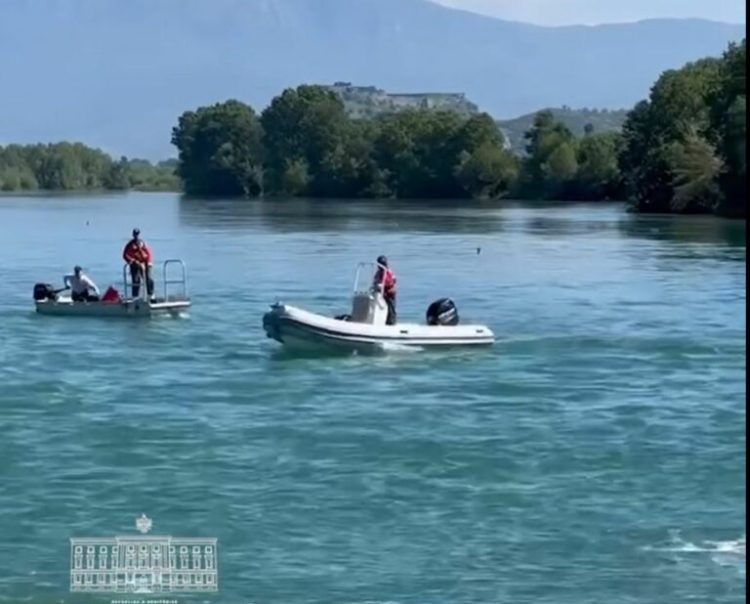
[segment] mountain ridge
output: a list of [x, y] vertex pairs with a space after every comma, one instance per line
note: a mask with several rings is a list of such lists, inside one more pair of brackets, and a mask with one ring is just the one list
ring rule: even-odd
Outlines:
[[650, 19], [631, 24], [552, 27], [519, 23], [445, 7], [422, 0], [214, 0], [210, 5], [200, 0], [163, 0], [159, 2], [103, 0], [87, 4], [69, 0], [29, 1], [7, 0], [0, 4], [0, 64], [6, 85], [0, 99], [0, 141], [22, 143], [76, 138], [112, 152], [158, 159], [173, 154], [169, 141], [172, 126], [183, 111], [232, 98], [243, 100], [259, 111], [284, 88], [305, 83], [331, 84], [337, 81], [370, 82], [386, 90], [429, 92], [462, 92], [497, 119], [507, 119], [550, 106], [621, 108], [644, 98], [659, 73], [704, 56], [720, 54], [728, 42], [743, 37], [745, 28], [698, 19]]

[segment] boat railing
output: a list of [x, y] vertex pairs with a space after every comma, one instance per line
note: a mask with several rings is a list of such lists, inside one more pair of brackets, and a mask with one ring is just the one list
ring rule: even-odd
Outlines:
[[[169, 259], [163, 262], [162, 270], [163, 297], [164, 301], [177, 300], [188, 300], [186, 265], [181, 259]], [[133, 290], [133, 282], [129, 264], [123, 265], [123, 282], [124, 294], [129, 297]], [[148, 300], [148, 291], [146, 275], [142, 275], [140, 283], [139, 294], [137, 298], [145, 301]], [[170, 267], [179, 267], [179, 277], [171, 277]], [[174, 294], [170, 298], [170, 286], [180, 286], [179, 294]]]
[[[181, 259], [169, 259], [164, 262], [162, 271], [164, 291], [164, 300], [169, 302], [170, 298], [168, 294], [170, 285], [180, 286], [181, 287], [179, 295], [174, 297], [173, 299], [188, 300], [187, 278], [186, 265]], [[170, 266], [175, 266], [180, 269], [179, 278], [170, 279], [168, 270]]]

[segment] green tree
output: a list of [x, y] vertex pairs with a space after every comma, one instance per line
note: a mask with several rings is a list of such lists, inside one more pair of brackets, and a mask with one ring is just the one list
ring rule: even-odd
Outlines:
[[175, 159], [163, 161], [159, 162], [155, 165], [144, 159], [130, 159], [127, 163], [127, 172], [131, 188], [140, 191], [179, 191], [181, 187], [180, 179], [177, 174], [179, 162]]
[[177, 171], [188, 194], [212, 196], [256, 196], [262, 191], [262, 128], [252, 108], [236, 100], [230, 100], [225, 102], [183, 113], [173, 131], [172, 142], [178, 149], [179, 155]]
[[637, 210], [647, 212], [681, 212], [710, 211], [717, 205], [716, 182], [721, 164], [718, 160], [715, 146], [723, 136], [716, 126], [716, 111], [714, 107], [722, 86], [723, 60], [703, 59], [679, 69], [665, 72], [652, 87], [649, 100], [638, 104], [629, 114], [623, 129], [623, 144], [619, 164]]
[[522, 197], [541, 198], [565, 198], [572, 185], [572, 181], [578, 169], [576, 154], [577, 141], [570, 130], [561, 122], [555, 120], [551, 111], [542, 111], [535, 116], [532, 128], [525, 135], [527, 155], [523, 162], [519, 193]]
[[498, 198], [506, 195], [514, 184], [518, 175], [518, 162], [512, 155], [490, 142], [485, 142], [471, 152], [464, 151], [457, 167], [457, 177], [460, 184], [471, 197], [478, 198]]
[[747, 183], [746, 162], [746, 40], [738, 44], [731, 44], [723, 56], [719, 79], [720, 83], [714, 95], [710, 99], [712, 110], [712, 124], [719, 153], [723, 161], [723, 169], [719, 179], [722, 190], [722, 199], [717, 207], [718, 212], [725, 215], [739, 217], [746, 216]]
[[25, 153], [25, 148], [18, 145], [10, 145], [4, 148], [0, 145], [0, 190], [6, 191], [29, 190], [34, 190], [38, 188], [38, 183], [33, 173], [26, 160]]
[[662, 74], [651, 89], [650, 104], [653, 115], [653, 125], [659, 134], [668, 142], [681, 140], [695, 132], [703, 136], [707, 135], [711, 128], [711, 114], [708, 97], [714, 94], [719, 84], [721, 62], [717, 59], [710, 58], [690, 63], [678, 70], [670, 70]]
[[5, 174], [0, 186], [6, 190], [91, 190], [101, 189], [124, 190], [132, 187], [146, 189], [179, 190], [179, 180], [174, 173], [176, 162], [172, 161], [155, 166], [144, 160], [129, 160], [122, 158], [116, 162], [107, 154], [79, 143], [62, 142], [53, 144], [19, 145], [9, 145], [4, 148], [0, 147], [0, 174]]
[[486, 145], [501, 149], [504, 148], [505, 140], [503, 135], [496, 121], [488, 113], [483, 113], [472, 116], [466, 120], [458, 132], [459, 142], [459, 146], [465, 151], [470, 153]]
[[0, 172], [0, 190], [5, 191], [15, 191], [20, 190], [21, 186], [20, 174], [17, 168], [13, 167], [4, 167]]
[[517, 162], [504, 148], [503, 136], [495, 121], [488, 114], [479, 114], [468, 117], [453, 111], [422, 109], [412, 109], [385, 116], [378, 120], [367, 176], [371, 183], [368, 190], [378, 195], [414, 198], [458, 198], [474, 196], [495, 197], [506, 193], [517, 175]]
[[576, 174], [578, 169], [578, 165], [576, 155], [576, 146], [574, 142], [570, 141], [556, 146], [550, 154], [545, 167], [545, 174], [547, 182], [552, 186], [553, 190], [564, 191], [566, 185], [572, 181]]
[[[264, 136], [265, 158], [265, 178], [266, 190], [273, 194], [291, 193], [283, 188], [289, 183], [288, 172], [290, 166], [305, 164], [307, 176], [305, 190], [293, 193], [308, 195], [324, 195], [330, 192], [331, 172], [344, 152], [350, 122], [342, 102], [335, 94], [319, 86], [301, 86], [296, 89], [288, 89], [274, 99], [261, 115]], [[299, 179], [293, 179], [299, 185]]]
[[576, 177], [576, 198], [589, 200], [612, 199], [622, 199], [624, 194], [618, 162], [622, 141], [621, 135], [617, 133], [610, 133], [594, 134], [590, 133], [579, 142], [577, 155], [578, 171]]
[[129, 164], [126, 157], [122, 157], [119, 161], [111, 165], [104, 181], [106, 188], [113, 190], [125, 190], [129, 189], [131, 185]]
[[373, 122], [358, 120], [348, 122], [342, 131], [341, 138], [336, 146], [324, 155], [320, 165], [316, 188], [322, 195], [332, 197], [354, 197], [369, 196], [377, 177], [377, 167], [373, 159], [374, 147], [374, 137], [377, 129]]
[[307, 161], [303, 159], [297, 159], [292, 161], [286, 160], [285, 167], [281, 179], [279, 190], [291, 196], [298, 196], [305, 195], [309, 188], [311, 180]]
[[620, 169], [635, 208], [644, 212], [670, 212], [670, 203], [674, 194], [673, 181], [667, 156], [663, 133], [657, 130], [650, 101], [640, 101], [628, 115], [623, 128], [623, 145], [619, 158]]
[[386, 116], [381, 120], [377, 138], [374, 144], [374, 160], [384, 176], [385, 186], [393, 196], [412, 198], [452, 198], [466, 196], [466, 192], [456, 179], [455, 170], [461, 158], [462, 147], [460, 138], [466, 119], [454, 112], [425, 109], [413, 109]]
[[721, 169], [721, 160], [717, 155], [714, 147], [704, 138], [694, 131], [681, 141], [671, 143], [667, 152], [668, 159], [673, 177], [674, 194], [670, 204], [671, 211], [687, 213], [702, 213], [714, 210], [720, 199], [720, 191], [717, 178]]

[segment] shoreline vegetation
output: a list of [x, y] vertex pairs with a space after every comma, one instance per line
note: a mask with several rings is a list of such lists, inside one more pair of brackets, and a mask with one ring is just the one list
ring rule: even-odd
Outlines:
[[96, 190], [181, 191], [191, 196], [220, 197], [395, 198], [418, 199], [498, 199], [580, 201], [629, 200], [634, 211], [648, 213], [714, 214], [738, 218], [746, 216], [746, 43], [731, 44], [721, 58], [706, 58], [663, 73], [651, 89], [649, 98], [637, 104], [627, 115], [621, 132], [596, 132], [590, 124], [579, 137], [548, 111], [538, 112], [524, 137], [525, 153], [511, 153], [497, 122], [486, 113], [466, 114], [445, 109], [412, 108], [366, 117], [353, 117], [339, 96], [326, 87], [305, 85], [284, 91], [260, 114], [236, 99], [182, 113], [171, 135], [179, 159], [156, 163], [122, 157], [117, 161], [101, 151], [75, 143], [0, 146], [0, 192]]
[[0, 193], [21, 192], [125, 191], [129, 190], [149, 192], [180, 190], [181, 184], [176, 173], [177, 161], [173, 159], [153, 164], [147, 160], [122, 158], [115, 160], [101, 150], [91, 148], [81, 143], [61, 142], [49, 144], [17, 145], [0, 146]]

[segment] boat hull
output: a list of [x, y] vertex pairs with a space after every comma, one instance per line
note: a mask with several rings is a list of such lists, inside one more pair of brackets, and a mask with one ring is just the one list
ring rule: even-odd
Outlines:
[[43, 315], [60, 316], [121, 318], [148, 318], [158, 316], [176, 316], [187, 311], [190, 306], [190, 300], [175, 300], [150, 302], [138, 299], [134, 300], [127, 300], [117, 303], [95, 302], [73, 302], [68, 299], [36, 301], [36, 312]]
[[478, 346], [491, 346], [494, 342], [494, 334], [487, 327], [480, 325], [448, 326], [433, 326], [413, 324], [400, 324], [393, 326], [378, 326], [333, 319], [284, 305], [276, 305], [263, 317], [263, 325], [268, 337], [290, 349], [304, 351], [318, 350], [372, 352], [402, 348], [434, 348]]

